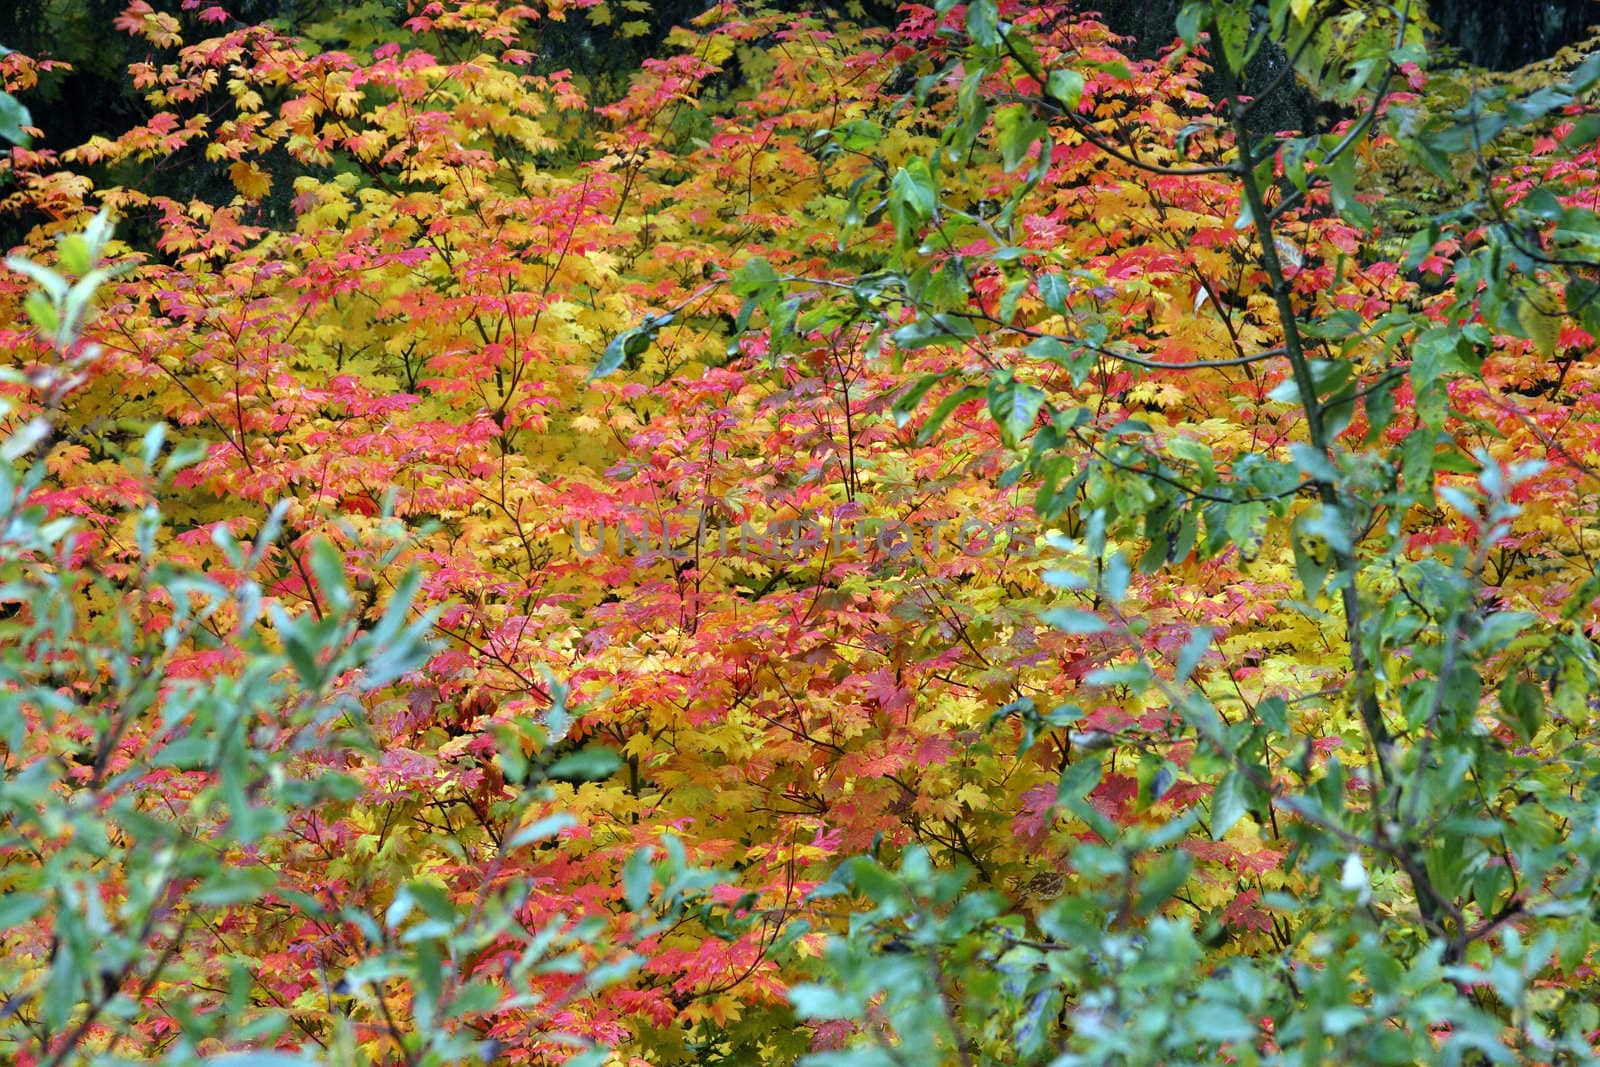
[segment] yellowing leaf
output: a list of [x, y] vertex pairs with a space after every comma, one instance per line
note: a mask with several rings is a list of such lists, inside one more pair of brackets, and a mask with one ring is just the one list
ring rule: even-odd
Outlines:
[[272, 184], [271, 176], [253, 162], [238, 161], [229, 167], [230, 178], [238, 192], [248, 200], [255, 201], [260, 199], [269, 192]]

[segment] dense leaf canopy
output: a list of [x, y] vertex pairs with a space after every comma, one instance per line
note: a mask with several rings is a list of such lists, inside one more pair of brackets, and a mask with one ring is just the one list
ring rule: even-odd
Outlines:
[[1580, 46], [1500, 75], [1451, 64], [1425, 8], [1339, 0], [1186, 2], [1160, 40], [1127, 38], [1078, 4], [992, 0], [823, 11], [612, 0], [354, 2], [34, 4], [82, 41], [121, 35], [93, 60], [127, 106], [60, 117], [71, 83], [56, 59], [0, 55], [0, 212], [16, 246], [0, 279], [5, 444], [0, 448], [0, 1056], [5, 1062], [699, 1064], [1591, 1063], [1597, 1056], [1600, 600], [1600, 55]]

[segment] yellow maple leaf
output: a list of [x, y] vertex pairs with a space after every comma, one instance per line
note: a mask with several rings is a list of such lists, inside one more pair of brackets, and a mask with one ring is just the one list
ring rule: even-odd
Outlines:
[[272, 184], [272, 177], [253, 162], [239, 161], [230, 166], [229, 175], [235, 187], [244, 198], [251, 201], [257, 201], [269, 192]]

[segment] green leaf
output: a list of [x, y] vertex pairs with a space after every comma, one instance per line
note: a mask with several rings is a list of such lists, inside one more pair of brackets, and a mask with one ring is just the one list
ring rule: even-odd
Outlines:
[[856, 1018], [862, 1011], [864, 1007], [856, 1000], [828, 986], [810, 983], [798, 983], [788, 988], [787, 997], [797, 1016], [803, 1019], [831, 1020]]
[[729, 281], [729, 288], [737, 295], [747, 298], [757, 297], [775, 290], [781, 283], [782, 279], [764, 257], [757, 256], [748, 260], [733, 272]]
[[1371, 387], [1363, 400], [1368, 427], [1363, 443], [1369, 445], [1376, 443], [1393, 421], [1396, 408], [1395, 391], [1401, 380], [1399, 375], [1387, 374]]
[[43, 894], [21, 890], [13, 890], [0, 897], [0, 929], [9, 929], [27, 921], [44, 910], [49, 901]]
[[1048, 92], [1067, 110], [1076, 110], [1082, 98], [1086, 83], [1082, 74], [1073, 70], [1062, 68], [1050, 72], [1047, 85]]
[[891, 200], [904, 204], [920, 219], [928, 219], [933, 215], [937, 202], [937, 193], [926, 160], [919, 158], [913, 158], [893, 176], [890, 190]]
[[311, 570], [316, 577], [318, 588], [329, 610], [340, 615], [353, 606], [345, 573], [343, 556], [326, 538], [318, 537], [312, 541], [309, 554]]
[[46, 304], [64, 301], [70, 289], [70, 282], [63, 276], [54, 270], [21, 256], [10, 256], [3, 261], [9, 269], [27, 276], [48, 297]]
[[1230, 772], [1214, 787], [1211, 808], [1211, 833], [1213, 840], [1221, 840], [1244, 815], [1248, 809], [1248, 783], [1236, 769]]
[[1584, 148], [1600, 140], [1600, 114], [1590, 114], [1579, 117], [1574, 123], [1573, 128], [1562, 141], [1563, 147], [1570, 150]]
[[1158, 859], [1141, 881], [1136, 913], [1142, 916], [1152, 915], [1173, 896], [1187, 881], [1193, 867], [1193, 860], [1189, 853], [1181, 850], [1174, 850]]
[[1054, 628], [1070, 634], [1091, 635], [1106, 632], [1111, 628], [1106, 621], [1092, 612], [1074, 609], [1057, 608], [1042, 612], [1041, 617], [1046, 623]]
[[305, 628], [300, 621], [293, 618], [276, 602], [268, 605], [274, 628], [278, 633], [284, 652], [303, 684], [312, 689], [320, 688], [323, 678], [323, 670], [318, 661], [317, 649], [305, 640]]
[[577, 825], [576, 819], [564, 813], [558, 813], [541, 818], [517, 830], [504, 844], [504, 851], [511, 851], [535, 842], [552, 838], [564, 830]]
[[596, 781], [603, 780], [613, 774], [621, 764], [621, 759], [614, 750], [601, 746], [594, 746], [564, 755], [548, 768], [546, 773], [549, 778], [560, 781]]
[[985, 390], [980, 386], [968, 385], [947, 396], [933, 411], [923, 425], [918, 435], [918, 444], [925, 444], [931, 440], [954, 411], [962, 405], [985, 395]]
[[976, 336], [976, 331], [970, 320], [960, 316], [934, 314], [921, 317], [896, 329], [891, 336], [897, 347], [908, 350], [913, 350], [934, 345], [956, 343]]
[[1104, 599], [1113, 604], [1119, 603], [1125, 596], [1131, 576], [1131, 568], [1127, 560], [1120, 551], [1115, 553], [1106, 561], [1101, 577], [1100, 589]]
[[1500, 703], [1502, 711], [1502, 720], [1513, 726], [1524, 741], [1529, 741], [1537, 734], [1544, 717], [1544, 691], [1539, 687], [1513, 677], [1507, 677], [1500, 687]]
[[189, 899], [197, 904], [214, 907], [227, 907], [256, 901], [276, 884], [276, 874], [269, 867], [249, 865], [223, 867], [210, 874], [190, 895]]
[[1015, 447], [1034, 425], [1047, 396], [1040, 388], [1006, 379], [997, 379], [988, 389], [988, 404], [991, 415], [1000, 426], [1003, 443], [1008, 447]]
[[1103, 771], [1099, 758], [1080, 758], [1067, 766], [1059, 780], [1057, 794], [1057, 804], [1082, 800], [1099, 785]]
[[1071, 291], [1071, 286], [1065, 277], [1058, 273], [1043, 274], [1036, 279], [1036, 286], [1041, 300], [1049, 310], [1058, 315], [1066, 313], [1066, 303]]
[[865, 119], [857, 119], [838, 126], [832, 132], [833, 139], [846, 149], [854, 151], [862, 151], [879, 143], [884, 137], [883, 128], [875, 122]]
[[947, 378], [949, 371], [936, 374], [925, 375], [911, 386], [898, 394], [893, 401], [891, 408], [897, 428], [903, 428], [910, 420], [916, 408], [931, 388]]
[[29, 109], [8, 93], [0, 92], [0, 137], [25, 147], [30, 143], [30, 138], [23, 128], [33, 124]]
[[59, 306], [43, 293], [38, 291], [33, 291], [28, 293], [23, 302], [24, 311], [29, 321], [44, 334], [49, 337], [57, 337], [63, 324]]
[[998, 24], [998, 14], [994, 0], [971, 0], [967, 6], [966, 23], [968, 34], [975, 43], [985, 48], [992, 48], [1000, 43], [1000, 35]]
[[1086, 685], [1102, 687], [1127, 686], [1139, 692], [1150, 683], [1151, 676], [1148, 667], [1141, 663], [1129, 663], [1109, 666], [1091, 671], [1082, 679]]
[[1138, 797], [1138, 806], [1141, 811], [1146, 810], [1169, 792], [1176, 779], [1172, 764], [1155, 753], [1148, 752], [1140, 759], [1137, 769]]
[[642, 912], [650, 900], [654, 878], [654, 862], [652, 850], [648, 848], [641, 848], [633, 852], [625, 863], [622, 874], [622, 882], [625, 901], [632, 912]]
[[1271, 696], [1259, 702], [1255, 708], [1256, 717], [1269, 729], [1282, 736], [1287, 736], [1289, 732], [1288, 710], [1286, 701], [1280, 696]]
[[1600, 53], [1590, 54], [1572, 73], [1567, 80], [1567, 88], [1574, 93], [1585, 91], [1600, 82]]
[[1179, 652], [1176, 663], [1175, 674], [1176, 680], [1181, 683], [1187, 681], [1200, 662], [1212, 639], [1213, 631], [1206, 627], [1198, 627], [1192, 633]]
[[1461, 356], [1462, 336], [1451, 327], [1435, 327], [1425, 331], [1413, 342], [1410, 375], [1418, 415], [1430, 428], [1438, 428], [1443, 422], [1448, 402], [1444, 386], [1445, 379], [1468, 369]]
[[1092, 61], [1085, 64], [1090, 68], [1108, 74], [1113, 80], [1125, 82], [1132, 80], [1132, 72], [1127, 63], [1121, 60], [1105, 60], [1103, 61]]
[[864, 895], [876, 904], [900, 900], [903, 894], [902, 888], [898, 880], [878, 863], [866, 857], [859, 857], [850, 864], [850, 876], [852, 884]]
[[648, 318], [638, 326], [621, 332], [608, 343], [600, 359], [587, 378], [591, 381], [607, 376], [626, 364], [641, 357], [655, 341], [660, 330], [674, 322], [676, 313], [670, 312]]
[[1255, 48], [1251, 27], [1251, 3], [1246, 0], [1221, 0], [1211, 5], [1217, 32], [1228, 67], [1235, 72], [1242, 72]]
[[1190, 0], [1179, 12], [1175, 22], [1175, 28], [1179, 37], [1186, 46], [1191, 49], [1197, 46], [1200, 34], [1210, 22], [1211, 7], [1207, 0]]
[[421, 907], [424, 914], [430, 919], [446, 923], [454, 922], [458, 916], [456, 907], [449, 895], [439, 884], [429, 880], [418, 878], [405, 882], [397, 892], [395, 901], [386, 912], [385, 925], [392, 929], [396, 929], [414, 904]]
[[997, 111], [994, 121], [1004, 169], [1007, 174], [1015, 170], [1028, 159], [1030, 149], [1047, 131], [1043, 123], [1033, 118], [1027, 108], [1022, 105], [1012, 105]]
[[1330, 196], [1335, 210], [1348, 221], [1364, 228], [1372, 226], [1372, 216], [1365, 206], [1358, 201], [1355, 190], [1355, 156], [1353, 151], [1347, 148], [1318, 170], [1330, 182]]
[[70, 273], [81, 276], [89, 273], [94, 268], [94, 262], [88, 241], [82, 233], [68, 233], [60, 239], [58, 246], [61, 265]]
[[844, 1050], [810, 1053], [800, 1059], [800, 1067], [904, 1067], [907, 1061], [897, 1050], [874, 1046], [860, 1046]]

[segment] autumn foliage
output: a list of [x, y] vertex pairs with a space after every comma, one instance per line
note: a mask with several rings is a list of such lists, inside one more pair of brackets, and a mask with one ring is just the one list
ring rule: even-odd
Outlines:
[[[88, 272], [78, 234], [100, 210], [117, 219], [92, 311], [56, 333], [24, 311], [39, 271], [0, 276], [9, 427], [51, 426], [9, 459], [43, 464], [18, 497], [73, 525], [23, 553], [74, 607], [64, 646], [29, 645], [0, 706], [7, 769], [54, 767], [43, 790], [113, 809], [103, 860], [84, 869], [98, 904], [21, 874], [73, 844], [65, 825], [6, 826], [2, 1059], [31, 1064], [294, 1048], [338, 1062], [560, 1062], [586, 1048], [625, 1064], [861, 1062], [1059, 1063], [1125, 1005], [1093, 998], [1128, 975], [1108, 961], [1178, 942], [1149, 989], [1264, 968], [1224, 1011], [1189, 989], [1145, 1040], [1189, 1041], [1194, 1062], [1273, 1062], [1279, 1046], [1334, 1057], [1371, 1026], [1441, 1049], [1503, 1041], [1529, 1062], [1568, 1062], [1596, 1027], [1592, 963], [1594, 615], [1600, 413], [1592, 233], [1600, 163], [1581, 88], [1541, 112], [1491, 173], [1448, 153], [1449, 107], [1412, 59], [1327, 135], [1352, 155], [1263, 155], [1274, 229], [1264, 248], [1227, 123], [1211, 123], [1214, 58], [1201, 46], [1139, 63], [1079, 5], [905, 6], [894, 31], [723, 2], [670, 34], [618, 96], [543, 62], [537, 42], [551, 22], [624, 32], [634, 4], [419, 1], [373, 33], [324, 22], [312, 37], [236, 20], [225, 4], [134, 2], [116, 22], [149, 51], [128, 73], [149, 104], [142, 122], [61, 151], [17, 146], [0, 159], [0, 207], [28, 236], [16, 253], [73, 279]], [[228, 681], [273, 696], [246, 721], [263, 770], [230, 795], [223, 764], [150, 757], [182, 740], [188, 685]], [[1492, 217], [1412, 214], [1365, 182], [1419, 183], [1432, 165], [1534, 226], [1490, 267]], [[142, 820], [162, 821], [244, 881], [188, 869], [143, 904]], [[149, 953], [98, 977], [58, 980], [69, 914], [94, 912], [82, 938], [135, 938]], [[930, 994], [925, 1053], [886, 991], [903, 980]], [[1423, 772], [1476, 788], [1495, 826], [1464, 815], [1470, 792], [1385, 790]], [[195, 616], [166, 573], [202, 576], [215, 608]], [[1297, 1016], [1315, 976], [1347, 1025]], [[26, 99], [39, 62], [0, 57], [4, 87]], [[1408, 160], [1405, 125], [1440, 132], [1434, 157]], [[1487, 976], [1497, 956], [1520, 970], [1521, 1006]], [[24, 565], [6, 557], [0, 602], [21, 604]], [[18, 646], [42, 624], [31, 608], [4, 613]], [[139, 647], [127, 689], [102, 648]], [[1416, 986], [1378, 993], [1386, 958]], [[1215, 1035], [1172, 1023], [1210, 1010]], [[1388, 126], [1357, 127], [1375, 99]]]

